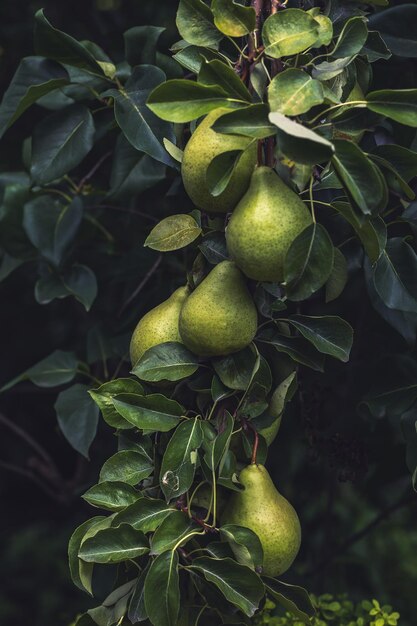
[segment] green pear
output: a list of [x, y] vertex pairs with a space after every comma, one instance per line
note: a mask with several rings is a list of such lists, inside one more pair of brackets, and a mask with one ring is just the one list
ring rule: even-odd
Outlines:
[[257, 328], [257, 311], [242, 274], [235, 264], [229, 261], [223, 261], [214, 267], [208, 275], [197, 287], [186, 300], [180, 314], [179, 328], [183, 343], [194, 353], [201, 356], [215, 356], [226, 355], [240, 350], [247, 346], [254, 338]]
[[264, 551], [263, 574], [274, 577], [282, 574], [290, 567], [298, 553], [301, 542], [301, 529], [299, 519], [296, 512], [290, 503], [278, 492], [265, 467], [261, 465], [253, 464], [246, 467], [240, 472], [239, 479], [241, 484], [245, 487], [244, 491], [233, 493], [222, 516], [222, 524], [234, 524], [249, 528], [258, 535]]
[[171, 341], [182, 343], [179, 331], [179, 317], [182, 306], [189, 293], [188, 287], [180, 287], [166, 300], [150, 311], [140, 320], [135, 329], [132, 336], [130, 346], [130, 356], [133, 367], [141, 357], [149, 348], [162, 343]]
[[260, 281], [278, 282], [284, 280], [284, 262], [286, 254], [292, 242], [304, 229], [312, 223], [312, 218], [305, 204], [295, 192], [289, 188], [273, 170], [262, 165], [254, 171], [249, 188], [232, 215], [226, 230], [226, 237], [229, 253], [238, 266], [249, 278]]
[[[222, 115], [231, 109], [219, 108], [209, 113], [196, 129], [185, 147], [182, 164], [182, 172], [183, 182], [187, 193], [197, 208], [208, 212], [225, 213], [232, 211], [248, 187], [251, 174], [255, 166], [257, 158], [256, 142], [247, 149], [252, 140], [241, 136], [221, 134], [211, 129], [212, 124]], [[207, 169], [212, 159], [226, 151], [245, 150], [232, 176], [226, 189], [219, 195], [215, 197], [211, 195], [206, 180]]]

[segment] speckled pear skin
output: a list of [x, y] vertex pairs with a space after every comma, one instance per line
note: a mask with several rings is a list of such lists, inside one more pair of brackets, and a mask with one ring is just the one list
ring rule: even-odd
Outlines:
[[234, 135], [220, 134], [209, 128], [221, 115], [230, 111], [230, 109], [220, 108], [209, 113], [196, 129], [185, 147], [182, 164], [182, 178], [187, 193], [197, 208], [212, 213], [226, 213], [232, 211], [248, 188], [251, 175], [256, 163], [257, 157], [256, 142], [243, 154], [227, 187], [220, 195], [215, 197], [210, 194], [206, 181], [206, 171], [212, 159], [223, 152], [238, 150], [244, 150], [250, 144], [251, 139]]
[[180, 314], [179, 328], [183, 343], [194, 353], [201, 356], [215, 356], [226, 355], [241, 350], [251, 342], [255, 335], [257, 328], [257, 311], [242, 274], [235, 264], [229, 261], [223, 261], [214, 267], [208, 275], [197, 287], [186, 300]]
[[245, 490], [239, 493], [234, 491], [222, 516], [222, 524], [233, 524], [247, 527], [257, 534], [262, 545], [264, 553], [263, 574], [274, 577], [282, 574], [289, 569], [297, 555], [301, 544], [301, 529], [299, 520], [296, 512], [292, 506], [277, 490], [264, 466], [254, 464], [246, 467], [240, 472], [239, 479]]
[[156, 345], [166, 342], [173, 341], [182, 343], [179, 331], [179, 317], [182, 306], [189, 293], [188, 287], [180, 287], [165, 301], [150, 311], [140, 320], [135, 329], [132, 336], [130, 346], [130, 355], [132, 366], [134, 366], [141, 356], [150, 348]]
[[292, 242], [304, 229], [312, 223], [312, 218], [305, 204], [294, 191], [290, 189], [272, 169], [261, 165], [253, 173], [250, 186], [233, 213], [226, 230], [227, 247], [231, 257], [248, 277], [255, 280], [267, 282], [279, 282], [284, 280], [284, 262], [286, 254]]

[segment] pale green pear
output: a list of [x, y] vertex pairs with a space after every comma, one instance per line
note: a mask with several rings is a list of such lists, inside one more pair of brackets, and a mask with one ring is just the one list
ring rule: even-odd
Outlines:
[[240, 492], [233, 492], [222, 516], [222, 524], [234, 524], [249, 528], [258, 535], [264, 551], [263, 574], [274, 577], [281, 575], [290, 567], [297, 555], [301, 544], [301, 529], [299, 519], [296, 512], [290, 503], [278, 492], [265, 467], [261, 465], [253, 464], [246, 467], [240, 472], [239, 479], [245, 490]]
[[135, 329], [132, 336], [130, 346], [130, 356], [133, 367], [144, 353], [150, 348], [156, 345], [167, 342], [181, 342], [179, 330], [179, 317], [182, 306], [189, 293], [188, 287], [180, 287], [165, 301], [151, 310], [140, 320]]
[[295, 192], [289, 188], [273, 170], [262, 165], [254, 171], [249, 188], [237, 206], [226, 229], [226, 237], [228, 249], [232, 258], [244, 273], [252, 280], [278, 282], [284, 280], [284, 260], [290, 245], [301, 232], [312, 223], [312, 218], [305, 204]]
[[208, 275], [197, 287], [186, 300], [180, 314], [179, 327], [181, 338], [186, 347], [196, 354], [202, 356], [215, 356], [226, 355], [240, 350], [247, 346], [254, 338], [257, 328], [257, 311], [242, 274], [235, 264], [229, 261], [223, 261], [214, 267]]
[[[252, 140], [243, 136], [221, 134], [211, 129], [212, 124], [222, 115], [231, 109], [219, 108], [209, 113], [196, 129], [185, 147], [182, 163], [182, 172], [183, 182], [187, 193], [197, 208], [208, 212], [225, 213], [232, 211], [249, 186], [250, 177], [256, 163], [257, 157], [256, 141], [248, 148]], [[222, 153], [235, 150], [245, 150], [225, 190], [218, 196], [211, 196], [206, 180], [206, 174], [208, 166], [213, 159]]]

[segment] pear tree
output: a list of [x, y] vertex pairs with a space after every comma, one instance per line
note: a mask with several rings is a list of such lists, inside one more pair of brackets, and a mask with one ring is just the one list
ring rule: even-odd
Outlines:
[[[53, 26], [41, 9], [35, 16], [35, 56], [23, 60], [0, 106], [0, 136], [35, 102], [46, 114], [23, 149], [28, 172], [1, 179], [6, 229], [12, 206], [22, 213], [18, 226], [26, 244], [9, 248], [1, 237], [3, 277], [35, 257], [40, 259], [34, 294], [39, 305], [59, 299], [75, 299], [91, 316], [100, 306], [120, 321], [129, 310], [123, 330], [131, 351], [115, 331], [109, 340], [90, 335], [86, 355], [58, 350], [9, 383], [3, 391], [26, 379], [42, 387], [61, 387], [55, 405], [62, 432], [75, 449], [86, 457], [97, 432], [98, 414], [115, 435], [114, 450], [82, 498], [100, 511], [75, 529], [69, 543], [69, 566], [75, 586], [95, 597], [100, 580], [114, 581], [107, 596], [76, 620], [77, 626], [177, 626], [251, 625], [271, 600], [301, 623], [309, 624], [316, 613], [313, 601], [294, 573], [300, 546], [310, 540], [302, 534], [303, 516], [282, 494], [291, 491], [286, 484], [275, 485], [265, 465], [280, 449], [280, 432], [289, 410], [303, 400], [302, 382], [310, 371], [328, 381], [334, 368], [346, 368], [356, 340], [354, 320], [344, 318], [344, 300], [353, 276], [361, 275], [372, 310], [411, 345], [417, 334], [416, 204], [413, 179], [417, 176], [417, 89], [405, 82], [395, 89], [379, 85], [372, 66], [381, 60], [388, 65], [409, 54], [392, 28], [401, 10], [415, 15], [411, 5], [389, 7], [388, 0], [282, 0], [179, 0], [176, 17], [178, 40], [171, 42], [171, 56], [158, 50], [160, 31], [156, 26], [132, 28], [125, 35], [125, 61], [115, 61], [93, 42], [80, 41]], [[104, 212], [119, 199], [140, 198], [160, 184], [162, 211], [144, 213], [146, 234], [131, 259], [146, 268], [137, 290], [120, 304], [115, 285], [100, 302], [100, 269], [112, 273], [108, 259], [121, 253], [115, 242], [120, 225], [109, 231]], [[360, 409], [375, 417], [406, 414], [407, 445], [416, 451], [415, 417], [407, 413], [417, 400], [415, 382], [364, 394]], [[82, 260], [91, 229], [101, 234], [100, 259], [93, 269]], [[106, 140], [111, 149], [79, 180], [79, 169]], [[109, 189], [94, 185], [96, 171], [112, 158]], [[137, 316], [131, 301], [149, 292], [156, 304]], [[166, 298], [153, 283], [159, 271], [172, 288]], [[101, 210], [98, 219], [86, 210], [95, 206]], [[133, 271], [129, 258], [123, 268]]]

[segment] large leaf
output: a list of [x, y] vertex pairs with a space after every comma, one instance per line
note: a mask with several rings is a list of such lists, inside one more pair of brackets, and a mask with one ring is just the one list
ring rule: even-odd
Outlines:
[[78, 361], [73, 353], [56, 350], [50, 355], [2, 387], [1, 392], [5, 391], [21, 381], [29, 379], [37, 386], [46, 388], [58, 386], [72, 381], [77, 372]]
[[365, 17], [355, 16], [346, 21], [334, 48], [331, 53], [332, 57], [341, 58], [351, 57], [359, 53], [362, 49], [367, 39], [368, 33]]
[[117, 526], [121, 524], [128, 524], [134, 528], [146, 533], [155, 531], [169, 514], [174, 510], [161, 500], [146, 498], [141, 498], [129, 506], [123, 511], [119, 512], [113, 519], [112, 525]]
[[274, 77], [269, 86], [268, 91], [268, 98], [271, 110], [290, 116], [296, 116], [307, 112], [313, 107], [323, 103], [324, 99], [324, 94], [323, 87], [321, 82], [313, 79], [305, 72], [299, 69], [290, 68]]
[[258, 139], [262, 139], [276, 134], [276, 127], [268, 121], [269, 107], [265, 104], [254, 104], [248, 107], [242, 108], [226, 113], [217, 119], [212, 126], [212, 129], [220, 133], [241, 135]]
[[389, 239], [385, 250], [381, 255], [374, 268], [373, 282], [377, 292], [384, 303], [388, 308], [408, 312], [417, 313], [417, 255], [408, 243], [404, 240], [400, 238]]
[[379, 170], [357, 145], [350, 141], [340, 140], [335, 140], [336, 153], [333, 157], [333, 164], [338, 175], [346, 190], [354, 202], [364, 214], [369, 214], [376, 213], [384, 209], [384, 205], [385, 191], [383, 183], [383, 179]]
[[151, 348], [139, 359], [132, 372], [140, 379], [150, 382], [158, 382], [162, 380], [176, 381], [190, 376], [197, 371], [199, 366], [197, 358], [181, 344], [176, 342], [168, 342]]
[[279, 581], [269, 577], [263, 577], [267, 593], [283, 607], [297, 618], [301, 620], [306, 624], [311, 624], [311, 619], [316, 612], [308, 593], [304, 588]]
[[142, 386], [137, 380], [120, 378], [105, 383], [98, 388], [88, 391], [99, 407], [106, 423], [115, 428], [121, 429], [125, 428], [129, 429], [134, 426], [122, 417], [116, 410], [113, 403], [113, 398], [119, 394], [132, 394], [143, 395], [144, 391]]
[[412, 89], [392, 90], [386, 89], [371, 92], [366, 95], [367, 106], [370, 110], [392, 119], [402, 124], [416, 128], [417, 126], [417, 89]]
[[90, 446], [95, 437], [97, 429], [99, 415], [99, 411], [97, 406], [89, 395], [87, 386], [80, 384], [76, 384], [60, 393], [54, 406], [60, 428], [66, 438], [73, 448], [87, 458]]
[[152, 563], [149, 571], [145, 580], [144, 595], [145, 607], [151, 621], [154, 626], [176, 626], [180, 605], [179, 577], [178, 570], [178, 555], [176, 551], [172, 552], [167, 551], [159, 555]]
[[53, 61], [40, 57], [25, 57], [21, 62], [8, 88], [4, 94], [0, 107], [0, 139], [8, 128], [35, 102], [48, 93], [69, 83], [69, 78], [67, 73], [63, 67]]
[[324, 371], [324, 357], [306, 340], [302, 337], [291, 337], [272, 331], [268, 331], [260, 334], [259, 341], [267, 343], [273, 346], [277, 351], [288, 355], [294, 361], [310, 368], [316, 371]]
[[289, 298], [296, 301], [305, 300], [324, 285], [330, 276], [333, 267], [334, 251], [332, 242], [326, 230], [320, 224], [314, 223], [306, 228], [292, 243], [286, 255], [284, 266], [284, 273], [287, 293]]
[[112, 400], [114, 407], [121, 416], [137, 428], [149, 431], [166, 432], [177, 426], [180, 421], [181, 416], [185, 413], [185, 409], [181, 405], [175, 401], [167, 398], [161, 394], [153, 394], [146, 396], [130, 393], [123, 393], [115, 396]]
[[253, 616], [259, 605], [259, 603], [264, 594], [264, 587], [260, 578], [247, 566], [241, 565], [229, 558], [222, 559], [218, 559], [207, 557], [201, 557], [194, 560], [192, 564], [188, 569], [202, 574], [207, 580], [215, 585], [228, 601], [233, 604], [249, 617]]
[[100, 472], [100, 483], [110, 481], [123, 482], [131, 485], [135, 485], [152, 474], [153, 470], [153, 465], [146, 456], [138, 452], [130, 450], [122, 450], [110, 457], [104, 464]]
[[94, 273], [89, 267], [79, 264], [74, 264], [73, 266], [65, 270], [63, 274], [50, 273], [43, 276], [38, 280], [35, 286], [35, 297], [37, 302], [41, 304], [47, 304], [55, 299], [61, 299], [72, 296], [82, 304], [87, 312], [89, 311], [96, 298], [98, 291], [97, 279]]
[[180, 0], [176, 20], [176, 24], [181, 37], [191, 44], [210, 47], [215, 45], [223, 38], [223, 34], [216, 28], [212, 11], [208, 7], [202, 0]]
[[134, 624], [138, 622], [142, 622], [147, 619], [147, 615], [144, 600], [144, 584], [150, 565], [150, 560], [148, 563], [138, 576], [136, 583], [129, 605], [128, 617], [131, 623]]
[[133, 27], [124, 32], [125, 56], [127, 61], [132, 67], [143, 64], [156, 65], [156, 47], [160, 37], [164, 31], [164, 27], [147, 25]]
[[294, 315], [287, 319], [297, 330], [321, 352], [334, 357], [344, 362], [348, 362], [353, 340], [353, 329], [348, 323], [339, 317], [335, 316], [314, 316]]
[[276, 58], [297, 54], [305, 50], [316, 42], [319, 36], [318, 24], [310, 14], [300, 9], [286, 9], [288, 10], [278, 12], [268, 17], [264, 24], [262, 32], [262, 36], [265, 47], [265, 53], [269, 56]]
[[231, 107], [235, 105], [236, 100], [229, 97], [226, 91], [221, 87], [214, 85], [206, 85], [188, 80], [178, 79], [173, 79], [155, 88], [150, 95], [147, 102], [149, 108], [158, 116], [164, 120], [180, 123], [188, 122], [202, 116], [219, 107]]
[[417, 6], [411, 3], [395, 6], [395, 3], [391, 8], [375, 13], [370, 19], [370, 24], [371, 28], [379, 31], [391, 52], [396, 55], [406, 57], [417, 57]]
[[353, 228], [361, 241], [372, 263], [377, 261], [385, 248], [387, 237], [387, 232], [385, 224], [383, 220], [380, 216], [365, 218], [360, 214], [358, 215], [353, 209], [350, 203], [342, 201], [336, 201], [331, 204], [349, 223]]
[[249, 103], [251, 102], [251, 95], [247, 88], [237, 74], [230, 66], [223, 62], [217, 59], [210, 61], [204, 61], [201, 67], [198, 77], [198, 82], [208, 86], [217, 86], [223, 89], [229, 97]]
[[178, 497], [190, 489], [193, 483], [197, 460], [197, 452], [203, 440], [203, 433], [200, 420], [198, 417], [187, 420], [178, 426], [170, 440], [163, 456], [160, 473], [160, 485], [167, 501]]
[[241, 351], [213, 361], [213, 366], [222, 383], [227, 387], [231, 389], [242, 390], [246, 390], [250, 383], [255, 363], [256, 357], [255, 351], [250, 346]]
[[122, 89], [117, 90], [113, 89], [106, 92], [106, 95], [113, 97], [115, 102], [115, 114], [116, 120], [126, 138], [136, 150], [146, 153], [156, 160], [168, 165], [173, 164], [163, 145], [163, 139], [167, 138], [174, 142], [174, 136], [171, 126], [160, 119], [150, 111], [146, 104], [149, 95], [154, 88], [164, 82], [165, 74], [157, 67], [149, 65], [142, 65], [134, 68], [131, 76]]
[[245, 565], [253, 569], [262, 567], [263, 563], [263, 551], [262, 546], [258, 537], [250, 528], [229, 524], [221, 526], [220, 531], [220, 536], [222, 540], [227, 542], [230, 546], [236, 559], [240, 564]]
[[79, 552], [79, 556], [83, 561], [97, 563], [120, 563], [130, 559], [133, 559], [149, 552], [149, 544], [143, 532], [137, 530], [126, 524], [116, 528], [109, 528], [99, 531], [95, 536], [90, 538], [83, 542]]
[[334, 152], [334, 147], [332, 143], [317, 133], [301, 124], [289, 119], [281, 113], [277, 112], [269, 113], [269, 121], [278, 128], [277, 134], [279, 148], [286, 156], [298, 163], [312, 164], [321, 163], [330, 159]]
[[91, 584], [85, 584], [89, 581], [80, 573], [86, 574], [88, 571], [91, 579], [93, 564], [81, 564], [78, 555], [82, 541], [88, 532], [100, 523], [106, 520], [106, 518], [102, 516], [97, 516], [88, 520], [76, 528], [69, 541], [68, 548], [68, 553], [69, 567], [72, 581], [78, 588], [91, 594]]
[[91, 505], [100, 508], [112, 511], [117, 511], [122, 510], [136, 502], [140, 497], [140, 493], [134, 489], [131, 485], [120, 482], [108, 482], [106, 481], [93, 486], [84, 493], [82, 497]]
[[233, 37], [241, 37], [246, 35], [254, 30], [256, 25], [256, 15], [254, 7], [244, 7], [233, 0], [212, 0], [211, 8], [214, 16], [214, 23], [220, 31], [226, 35]]
[[80, 104], [73, 104], [60, 111], [55, 112], [41, 121], [36, 127], [33, 136], [31, 160], [31, 175], [37, 183], [44, 184], [60, 178], [76, 167], [92, 149], [95, 130], [93, 118], [88, 108]]
[[[182, 545], [183, 541], [186, 542], [190, 534], [195, 532], [199, 528], [186, 513], [178, 510], [174, 510], [164, 519], [152, 537], [151, 546], [151, 554], [159, 554], [171, 550]], [[200, 526], [200, 532], [204, 533]]]
[[180, 249], [188, 245], [200, 236], [202, 231], [192, 215], [182, 214], [169, 216], [161, 221], [152, 229], [146, 240], [144, 245], [154, 250], [166, 252]]

